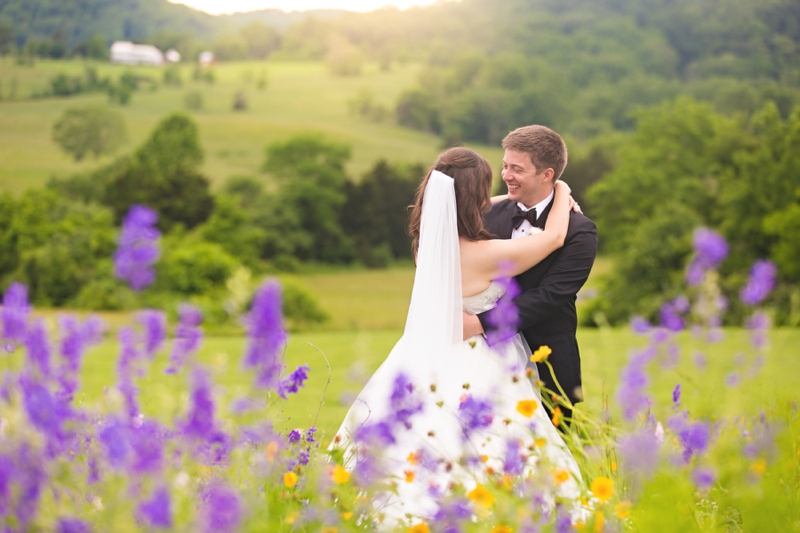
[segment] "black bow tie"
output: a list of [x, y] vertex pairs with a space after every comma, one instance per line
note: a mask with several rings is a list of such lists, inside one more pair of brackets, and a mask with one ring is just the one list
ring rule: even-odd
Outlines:
[[537, 210], [533, 208], [527, 211], [523, 211], [517, 204], [515, 213], [512, 217], [512, 224], [514, 229], [516, 229], [521, 225], [524, 220], [528, 220], [532, 226], [536, 226], [537, 216]]

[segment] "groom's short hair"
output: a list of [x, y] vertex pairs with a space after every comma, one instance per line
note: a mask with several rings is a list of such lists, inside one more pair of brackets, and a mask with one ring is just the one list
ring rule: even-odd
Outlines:
[[548, 168], [552, 168], [554, 172], [554, 182], [560, 178], [566, 166], [568, 158], [567, 147], [562, 137], [554, 131], [544, 126], [538, 125], [530, 125], [515, 129], [502, 140], [502, 148], [528, 153], [538, 173], [540, 173]]

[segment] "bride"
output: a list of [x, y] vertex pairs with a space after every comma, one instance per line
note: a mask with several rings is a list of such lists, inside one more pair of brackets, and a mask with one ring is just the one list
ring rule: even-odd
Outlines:
[[417, 266], [404, 335], [355, 400], [331, 445], [362, 487], [379, 479], [392, 481], [373, 504], [385, 526], [434, 517], [449, 488], [460, 484], [467, 492], [475, 489], [494, 471], [528, 478], [539, 469], [563, 473], [547, 498], [551, 506], [556, 499], [575, 501], [580, 496], [581, 476], [576, 462], [547, 416], [537, 392], [524, 370], [531, 351], [520, 334], [500, 347], [489, 347], [481, 335], [462, 341], [462, 310], [475, 315], [493, 308], [502, 297], [507, 286], [501, 279], [526, 271], [564, 244], [571, 206], [570, 187], [557, 181], [553, 207], [543, 232], [514, 240], [494, 240], [483, 228], [482, 213], [490, 206], [491, 168], [487, 161], [470, 149], [456, 147], [443, 152], [418, 188], [410, 226]]

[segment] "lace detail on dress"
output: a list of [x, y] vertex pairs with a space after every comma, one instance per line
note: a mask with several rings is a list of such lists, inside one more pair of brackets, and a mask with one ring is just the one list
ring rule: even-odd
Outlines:
[[505, 292], [505, 287], [500, 283], [496, 281], [492, 281], [489, 286], [484, 291], [472, 296], [462, 298], [462, 307], [465, 312], [475, 315], [492, 309], [497, 301], [502, 297]]

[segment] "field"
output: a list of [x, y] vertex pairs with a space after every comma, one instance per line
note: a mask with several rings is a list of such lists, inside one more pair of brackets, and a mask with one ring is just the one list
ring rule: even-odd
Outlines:
[[[216, 185], [233, 175], [259, 176], [266, 145], [304, 131], [318, 131], [353, 147], [348, 173], [356, 179], [381, 158], [396, 162], [431, 164], [442, 147], [437, 137], [395, 125], [391, 115], [382, 122], [375, 122], [350, 112], [348, 103], [365, 90], [374, 94], [374, 102], [392, 112], [399, 93], [416, 84], [420, 66], [412, 64], [398, 65], [386, 73], [370, 63], [359, 76], [333, 76], [322, 62], [251, 62], [221, 63], [213, 68], [215, 80], [212, 84], [192, 80], [193, 66], [180, 66], [181, 87], [162, 84], [163, 69], [156, 67], [136, 67], [132, 72], [153, 79], [159, 85], [156, 90], [141, 89], [134, 93], [128, 106], [115, 106], [123, 113], [129, 134], [128, 144], [117, 154], [131, 151], [145, 139], [159, 120], [169, 113], [183, 110], [186, 92], [196, 91], [203, 95], [203, 109], [191, 113], [198, 125], [205, 156], [203, 171]], [[52, 125], [68, 107], [109, 101], [105, 93], [93, 93], [61, 98], [30, 99], [30, 95], [48, 88], [50, 79], [58, 74], [81, 75], [87, 65], [96, 67], [100, 78], [110, 76], [113, 81], [130, 68], [106, 63], [85, 63], [81, 61], [37, 61], [34, 66], [18, 66], [9, 58], [0, 58], [0, 190], [19, 191], [44, 184], [51, 176], [65, 176], [89, 170], [112, 160], [114, 155], [77, 163], [51, 140]], [[500, 147], [473, 146], [498, 169], [501, 158]], [[234, 95], [241, 90], [247, 96], [247, 111], [233, 111]], [[266, 87], [258, 90], [257, 81], [266, 78]], [[9, 100], [13, 86], [15, 100]]]
[[[312, 371], [306, 388], [284, 405], [272, 404], [269, 412], [281, 411], [282, 428], [309, 427], [317, 420], [318, 427], [329, 435], [337, 428], [354, 397], [401, 336], [413, 279], [413, 269], [407, 266], [381, 271], [353, 271], [307, 274], [297, 278], [316, 293], [322, 307], [332, 315], [332, 320], [321, 329], [291, 333], [285, 361], [290, 369], [307, 362]], [[777, 329], [773, 335], [772, 350], [760, 375], [734, 388], [724, 386], [726, 375], [742, 365], [736, 354], [748, 354], [748, 332], [731, 328], [722, 344], [701, 347], [687, 332], [680, 335], [681, 362], [673, 368], [654, 368], [652, 390], [659, 404], [666, 405], [674, 385], [681, 382], [687, 403], [700, 414], [714, 418], [733, 414], [756, 413], [787, 398], [797, 397], [795, 377], [800, 370], [795, 348], [800, 345], [800, 329]], [[621, 369], [627, 362], [630, 351], [645, 344], [645, 340], [624, 328], [583, 329], [579, 332], [586, 399], [583, 409], [594, 415], [600, 415], [605, 402], [617, 413], [614, 397]], [[251, 379], [240, 367], [246, 340], [240, 336], [226, 337], [209, 336], [204, 343], [199, 358], [213, 368], [221, 398], [236, 399], [245, 393]], [[187, 400], [182, 379], [162, 374], [169, 351], [164, 349], [150, 373], [140, 383], [145, 413], [172, 418]], [[110, 339], [87, 355], [83, 373], [82, 400], [92, 404], [103, 396], [103, 387], [114, 385], [118, 346]], [[104, 316], [114, 330], [133, 318], [126, 314], [109, 314]], [[708, 365], [704, 371], [695, 366], [694, 357], [699, 349], [705, 350]], [[594, 272], [602, 272], [611, 267], [608, 261], [600, 260]], [[599, 281], [594, 273], [585, 289], [590, 292]], [[328, 371], [326, 360], [330, 363], [331, 381], [327, 389]], [[53, 311], [43, 313], [52, 319]]]

